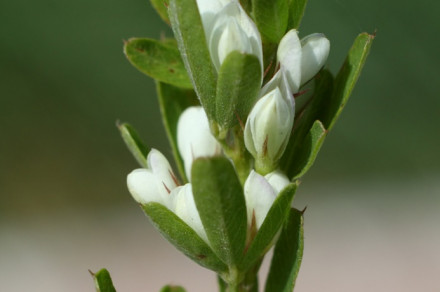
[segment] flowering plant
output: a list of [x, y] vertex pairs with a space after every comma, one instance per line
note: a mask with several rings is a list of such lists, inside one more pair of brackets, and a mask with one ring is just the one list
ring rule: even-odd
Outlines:
[[[326, 137], [347, 101], [358, 78], [374, 37], [364, 32], [356, 38], [340, 71], [335, 77], [324, 68], [330, 49], [330, 41], [322, 34], [318, 33], [300, 38], [298, 30], [307, 0], [150, 0], [161, 16], [172, 27], [175, 39], [131, 39], [125, 43], [125, 53], [130, 62], [142, 72], [154, 78], [156, 82], [161, 112], [177, 167], [176, 173], [162, 152], [145, 147], [133, 128], [127, 124], [118, 124], [122, 137], [142, 168], [133, 171], [126, 177], [129, 191], [161, 234], [192, 260], [218, 274], [220, 291], [258, 291], [258, 270], [267, 251], [274, 246], [274, 253], [264, 291], [293, 291], [303, 254], [303, 212], [290, 207], [300, 179], [311, 167]], [[94, 275], [98, 291], [114, 291], [108, 272], [103, 270]], [[166, 286], [163, 291], [185, 291], [180, 287]]]

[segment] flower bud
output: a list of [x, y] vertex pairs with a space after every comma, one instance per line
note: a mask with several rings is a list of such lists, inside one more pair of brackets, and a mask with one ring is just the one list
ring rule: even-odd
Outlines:
[[316, 75], [321, 69], [324, 66], [329, 54], [330, 46], [330, 42], [324, 35], [319, 33], [315, 33], [307, 36], [301, 40], [302, 47], [301, 68], [301, 84], [304, 84]]
[[152, 149], [149, 153], [147, 159], [147, 169], [137, 169], [131, 172], [127, 177], [127, 182], [128, 188], [134, 199], [141, 204], [146, 204], [150, 202], [156, 202], [168, 206], [170, 192], [178, 185], [176, 178], [167, 159], [156, 149]]
[[200, 14], [204, 29], [207, 39], [208, 41], [211, 34], [212, 27], [217, 14], [228, 4], [232, 1], [235, 1], [233, 0], [196, 0], [198, 8]]
[[184, 162], [185, 172], [188, 178], [190, 180], [192, 163], [196, 159], [200, 157], [220, 155], [222, 150], [221, 146], [211, 133], [210, 131], [209, 124], [206, 114], [203, 108], [199, 106], [194, 106], [186, 109], [181, 115], [178, 120], [177, 135], [178, 148]]
[[189, 226], [206, 242], [209, 243], [207, 236], [202, 223], [197, 209], [194, 201], [191, 184], [186, 184], [186, 185], [178, 187], [172, 191], [170, 195], [171, 203], [171, 211], [172, 211]]
[[255, 167], [258, 172], [264, 174], [268, 173], [275, 169], [278, 161], [282, 155], [287, 145], [293, 125], [294, 111], [290, 96], [284, 96], [278, 86], [261, 98], [257, 102], [250, 113], [246, 122], [244, 133], [245, 146], [255, 159]]
[[269, 174], [264, 177], [254, 171], [251, 171], [244, 185], [244, 192], [247, 209], [248, 225], [252, 225], [254, 223], [256, 228], [259, 229], [265, 220], [267, 214], [276, 198], [282, 189], [289, 184], [289, 181], [285, 175], [278, 171]]
[[298, 93], [301, 83], [301, 68], [302, 52], [301, 43], [298, 37], [297, 31], [294, 29], [292, 29], [282, 38], [278, 47], [277, 55], [277, 59], [280, 64], [280, 70], [285, 76], [289, 85], [290, 89], [292, 93]]
[[[238, 51], [242, 53], [253, 54], [259, 58], [262, 70], [262, 46], [261, 37], [256, 26], [240, 5], [238, 1], [232, 0], [213, 16], [215, 18], [204, 21], [205, 31], [212, 60], [218, 71], [224, 59], [233, 51]], [[213, 17], [206, 14], [205, 18]]]

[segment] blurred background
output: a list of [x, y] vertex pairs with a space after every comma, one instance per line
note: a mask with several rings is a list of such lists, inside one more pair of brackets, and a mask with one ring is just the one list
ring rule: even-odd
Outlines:
[[[171, 158], [171, 154], [160, 119], [153, 81], [131, 66], [122, 53], [123, 40], [132, 37], [160, 38], [161, 33], [171, 37], [171, 31], [159, 18], [147, 0], [78, 0], [0, 1], [0, 238], [0, 291], [95, 291], [87, 269], [109, 268], [118, 291], [157, 291], [164, 284], [183, 284], [190, 291], [215, 291], [215, 277], [181, 255], [156, 232], [129, 195], [125, 183], [126, 174], [138, 166], [125, 147], [115, 126], [116, 120], [127, 121], [136, 127], [145, 141]], [[393, 0], [310, 0], [300, 31], [302, 36], [315, 32], [324, 32], [333, 44], [328, 65], [333, 72], [337, 71], [356, 35], [364, 31], [377, 33], [367, 64], [350, 101], [333, 131], [329, 135], [315, 165], [304, 179], [293, 204], [298, 208], [308, 207], [305, 217], [305, 253], [296, 291], [402, 291], [440, 291], [440, 228], [440, 164], [439, 145], [440, 102], [438, 92], [439, 76], [438, 1], [421, 0], [416, 3]]]

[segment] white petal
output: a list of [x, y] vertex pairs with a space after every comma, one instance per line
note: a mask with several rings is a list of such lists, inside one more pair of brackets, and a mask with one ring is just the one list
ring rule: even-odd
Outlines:
[[146, 169], [136, 169], [130, 173], [127, 177], [127, 185], [130, 192], [135, 200], [141, 204], [145, 204], [151, 202], [155, 202], [168, 206], [167, 199], [168, 193], [162, 190], [158, 190], [157, 185], [157, 181], [156, 177], [150, 170]]
[[234, 51], [238, 51], [244, 53], [252, 53], [252, 48], [250, 42], [242, 28], [239, 25], [236, 20], [232, 18], [225, 26], [219, 40], [218, 47], [218, 52], [219, 64], [222, 64], [224, 60], [230, 53]]
[[168, 192], [174, 189], [178, 185], [177, 180], [168, 161], [162, 153], [155, 149], [151, 149], [147, 157], [147, 163], [149, 168], [156, 177], [159, 189], [163, 188]]
[[263, 64], [262, 44], [259, 32], [256, 26], [238, 2], [239, 1], [233, 0], [219, 12], [214, 21], [208, 40], [210, 50], [214, 65], [219, 69], [222, 62], [227, 55], [232, 51], [237, 50], [241, 52], [255, 55], [260, 61], [261, 67], [261, 71], [263, 71], [262, 63]]
[[278, 160], [284, 151], [293, 126], [293, 117], [294, 113], [291, 106], [282, 95], [281, 90], [277, 87], [259, 100], [251, 111], [247, 120], [244, 134], [245, 144], [250, 153], [256, 158], [267, 157], [273, 161]]
[[174, 189], [171, 193], [171, 209], [174, 213], [194, 230], [205, 242], [209, 243], [208, 239], [195, 204], [193, 196], [191, 184], [187, 184]]
[[266, 175], [265, 174], [265, 178], [268, 182], [273, 188], [278, 195], [290, 182], [288, 178], [284, 173], [279, 170], [275, 171], [270, 173]]
[[328, 57], [330, 48], [330, 41], [322, 34], [316, 33], [310, 35], [306, 37], [301, 40], [302, 46], [301, 75], [301, 84], [305, 83], [315, 76], [324, 65]]
[[277, 53], [277, 58], [281, 65], [280, 71], [283, 71], [286, 77], [292, 93], [297, 93], [300, 87], [301, 81], [301, 58], [302, 52], [301, 43], [298, 37], [296, 29], [292, 29], [284, 36], [280, 42]]
[[194, 160], [200, 157], [213, 156], [221, 154], [221, 146], [210, 132], [207, 116], [203, 108], [199, 106], [197, 107], [188, 107], [181, 115], [178, 122], [177, 139], [179, 151], [184, 161], [185, 171], [188, 178], [190, 180], [191, 172], [191, 167]]
[[212, 27], [215, 19], [218, 14], [223, 8], [225, 6], [230, 2], [233, 0], [197, 0], [198, 9], [200, 14], [207, 39], [208, 40], [211, 33]]
[[245, 183], [244, 187], [244, 191], [247, 209], [248, 220], [248, 224], [251, 224], [253, 213], [255, 216], [257, 228], [260, 228], [263, 222], [277, 195], [275, 191], [265, 178], [254, 171], [251, 171]]

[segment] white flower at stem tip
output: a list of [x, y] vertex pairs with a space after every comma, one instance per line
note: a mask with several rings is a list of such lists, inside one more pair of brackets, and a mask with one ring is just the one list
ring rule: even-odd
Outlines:
[[177, 136], [178, 149], [184, 162], [185, 172], [189, 180], [191, 176], [191, 168], [194, 160], [200, 157], [206, 157], [220, 155], [222, 152], [222, 147], [212, 134], [211, 134], [208, 120], [204, 109], [200, 106], [194, 106], [186, 109], [178, 119]]
[[252, 170], [247, 179], [244, 186], [244, 192], [247, 209], [248, 225], [251, 226], [254, 222], [258, 230], [263, 223], [268, 212], [281, 190], [289, 184], [288, 178], [281, 172], [277, 171], [270, 173], [264, 177]]
[[205, 32], [207, 43], [213, 63], [218, 70], [226, 57], [233, 51], [238, 51], [242, 53], [254, 54], [260, 61], [262, 71], [263, 58], [261, 37], [255, 24], [250, 18], [241, 6], [238, 0], [197, 0], [198, 6]]
[[127, 177], [127, 186], [134, 199], [141, 204], [146, 204], [150, 202], [156, 202], [168, 207], [169, 195], [172, 190], [177, 187], [178, 183], [176, 178], [168, 161], [162, 153], [155, 149], [151, 149], [147, 157], [147, 164], [148, 168], [144, 169], [137, 169], [131, 172]]
[[184, 186], [180, 186], [176, 188], [171, 192], [170, 196], [171, 204], [170, 208], [174, 213], [194, 230], [205, 242], [209, 243], [209, 242], [194, 201], [191, 184], [185, 184]]

